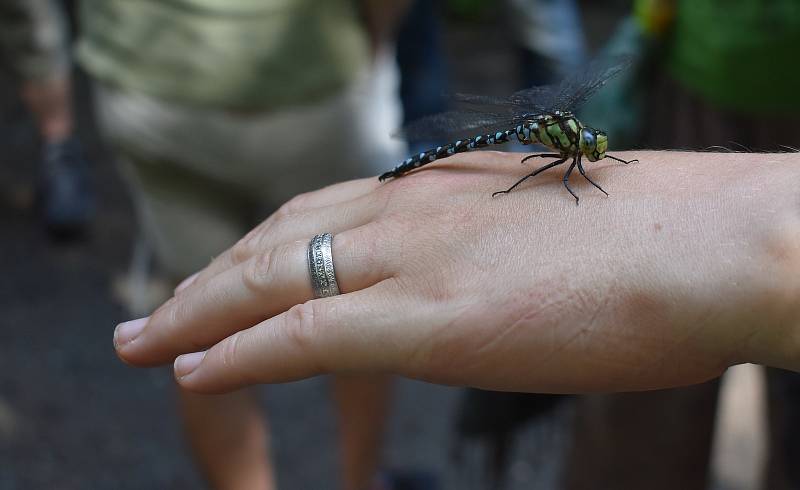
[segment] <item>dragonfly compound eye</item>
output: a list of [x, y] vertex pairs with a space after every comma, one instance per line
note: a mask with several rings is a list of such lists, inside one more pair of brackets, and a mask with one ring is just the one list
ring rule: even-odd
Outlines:
[[594, 131], [588, 128], [584, 128], [581, 133], [580, 148], [583, 153], [587, 155], [593, 153], [595, 149], [597, 144], [597, 140]]

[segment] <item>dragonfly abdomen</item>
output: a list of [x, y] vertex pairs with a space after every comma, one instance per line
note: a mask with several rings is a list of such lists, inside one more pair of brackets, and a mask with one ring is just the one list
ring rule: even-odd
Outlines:
[[383, 174], [379, 178], [381, 181], [402, 175], [414, 169], [424, 166], [437, 160], [451, 156], [458, 153], [470, 151], [488, 146], [494, 144], [502, 144], [508, 142], [510, 137], [514, 136], [517, 132], [515, 128], [490, 134], [480, 135], [475, 137], [457, 141], [413, 155], [402, 162], [393, 169]]

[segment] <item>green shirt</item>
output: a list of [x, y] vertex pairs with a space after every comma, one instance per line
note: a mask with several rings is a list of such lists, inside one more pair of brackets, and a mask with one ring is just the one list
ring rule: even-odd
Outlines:
[[126, 90], [138, 91], [179, 102], [244, 110], [268, 110], [316, 101], [339, 91], [352, 82], [368, 61], [368, 41], [353, 0], [83, 0], [81, 4], [82, 36], [78, 45], [78, 59], [88, 72], [98, 79]]
[[800, 109], [800, 0], [677, 0], [671, 41], [668, 52], [668, 66], [671, 74], [689, 88], [711, 102], [726, 108], [754, 114], [797, 114]]

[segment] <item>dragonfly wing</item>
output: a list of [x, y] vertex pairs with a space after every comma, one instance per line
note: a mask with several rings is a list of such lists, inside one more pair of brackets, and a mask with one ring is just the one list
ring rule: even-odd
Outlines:
[[483, 111], [487, 112], [500, 113], [510, 110], [515, 106], [514, 102], [507, 96], [497, 96], [481, 95], [462, 93], [454, 93], [444, 95], [445, 100], [460, 108], [467, 110], [479, 112]]
[[398, 135], [411, 140], [422, 141], [433, 141], [444, 143], [511, 128], [515, 125], [515, 119], [511, 113], [496, 113], [461, 110], [455, 111], [449, 111], [425, 117], [411, 123], [403, 128]]
[[558, 110], [565, 111], [573, 111], [577, 109], [612, 78], [628, 67], [634, 59], [629, 56], [615, 56], [592, 61], [586, 66], [567, 77], [558, 84], [534, 87], [517, 92], [511, 96], [516, 111], [525, 110], [531, 114], [546, 113]]
[[412, 140], [446, 142], [470, 137], [480, 134], [487, 134], [515, 127], [525, 115], [536, 115], [558, 111], [575, 111], [609, 80], [628, 67], [634, 61], [631, 56], [605, 57], [591, 62], [558, 84], [534, 87], [516, 92], [509, 97], [501, 97], [466, 94], [451, 94], [448, 99], [465, 108], [433, 115], [414, 121], [397, 134]]
[[466, 94], [451, 94], [448, 99], [471, 110], [478, 111], [487, 111], [497, 113], [509, 113], [518, 120], [522, 115], [539, 114], [554, 111], [551, 102], [556, 92], [557, 87], [551, 86], [537, 86], [516, 92], [510, 96], [503, 97]]
[[558, 86], [552, 85], [545, 85], [543, 86], [536, 86], [516, 92], [510, 98], [513, 102], [515, 108], [515, 112], [520, 112], [535, 115], [553, 112], [555, 110], [559, 109], [556, 105], [555, 100], [558, 90]]
[[554, 103], [559, 105], [561, 110], [575, 111], [611, 79], [630, 66], [633, 61], [633, 56], [613, 56], [599, 59], [591, 62], [584, 68], [560, 83], [557, 93], [554, 97]]

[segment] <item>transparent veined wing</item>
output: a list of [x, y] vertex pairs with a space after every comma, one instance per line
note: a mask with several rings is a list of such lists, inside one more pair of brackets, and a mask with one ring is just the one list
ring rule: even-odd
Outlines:
[[575, 111], [612, 78], [628, 67], [634, 61], [632, 56], [615, 56], [602, 58], [593, 61], [553, 86], [537, 87], [520, 91], [511, 96], [518, 107], [531, 107], [537, 112], [552, 112], [556, 110], [567, 111]]
[[552, 102], [558, 87], [557, 85], [548, 85], [544, 86], [536, 86], [516, 92], [510, 97], [518, 111], [523, 111], [527, 114], [535, 115], [540, 114], [550, 113], [558, 109]]
[[458, 93], [447, 96], [447, 100], [473, 111], [484, 111], [496, 113], [509, 113], [516, 117], [531, 114], [539, 114], [547, 112], [552, 112], [552, 108], [541, 101], [547, 101], [551, 99], [556, 86], [549, 85], [529, 88], [504, 97], [467, 94]]
[[483, 111], [497, 113], [502, 113], [515, 110], [515, 105], [512, 99], [507, 96], [500, 96], [480, 95], [464, 93], [453, 93], [444, 96], [445, 101], [451, 104], [469, 111]]
[[516, 119], [511, 112], [498, 113], [466, 110], [455, 110], [427, 116], [412, 122], [403, 128], [398, 134], [410, 140], [423, 141], [435, 141], [443, 143], [454, 141], [458, 139], [465, 139], [480, 134], [486, 134], [508, 129], [516, 125]]

